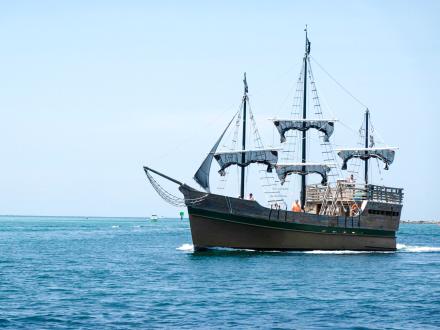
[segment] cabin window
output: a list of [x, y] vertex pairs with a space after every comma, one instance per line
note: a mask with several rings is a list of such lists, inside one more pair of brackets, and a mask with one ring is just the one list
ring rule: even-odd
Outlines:
[[369, 209], [368, 212], [370, 214], [382, 215], [387, 216], [399, 216], [399, 212], [388, 211], [380, 210]]

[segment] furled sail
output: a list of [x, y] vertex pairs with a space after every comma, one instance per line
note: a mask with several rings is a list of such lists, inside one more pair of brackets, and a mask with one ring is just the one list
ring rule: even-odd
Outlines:
[[276, 171], [282, 185], [285, 182], [287, 175], [294, 173], [295, 174], [306, 175], [314, 173], [321, 175], [322, 179], [321, 183], [326, 186], [327, 182], [327, 174], [330, 170], [330, 168], [327, 164], [313, 163], [288, 163], [284, 164], [276, 164]]
[[366, 160], [371, 158], [375, 158], [379, 159], [385, 163], [385, 170], [388, 170], [390, 164], [393, 162], [395, 154], [395, 148], [349, 148], [345, 149], [337, 149], [339, 158], [340, 156], [343, 161], [342, 170], [347, 170], [347, 163], [350, 159], [355, 158], [359, 158], [363, 160]]
[[329, 142], [329, 139], [332, 134], [334, 130], [334, 124], [335, 120], [311, 120], [305, 119], [289, 120], [291, 119], [285, 120], [273, 119], [273, 122], [280, 134], [280, 139], [282, 143], [286, 141], [285, 133], [290, 130], [294, 130], [305, 131], [313, 128], [319, 131], [324, 133], [324, 138], [326, 142]]
[[[243, 150], [235, 151], [219, 152], [214, 154], [215, 159], [216, 159], [220, 166], [219, 174], [224, 176], [226, 168], [232, 165], [236, 165], [241, 167], [245, 167], [253, 163], [267, 164], [267, 171], [272, 173], [272, 168], [276, 163], [278, 159], [278, 149], [255, 149], [253, 150]], [[244, 153], [244, 162], [242, 156]]]
[[194, 180], [204, 189], [208, 192], [210, 192], [209, 181], [210, 167], [211, 169], [212, 160], [217, 149], [224, 135], [228, 129], [232, 122], [236, 116], [235, 114], [234, 116], [229, 123], [217, 141], [214, 145], [209, 153], [197, 171], [194, 176]]

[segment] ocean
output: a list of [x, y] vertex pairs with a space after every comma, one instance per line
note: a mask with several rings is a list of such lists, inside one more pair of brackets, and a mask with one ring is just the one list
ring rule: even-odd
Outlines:
[[221, 329], [227, 328], [248, 329], [440, 329], [440, 226], [403, 224], [398, 234], [398, 252], [368, 253], [348, 251], [275, 252], [237, 251], [219, 249], [206, 252], [193, 252], [188, 220], [172, 219], [160, 219], [156, 222], [137, 218], [9, 217], [0, 217], [0, 329], [7, 329]]

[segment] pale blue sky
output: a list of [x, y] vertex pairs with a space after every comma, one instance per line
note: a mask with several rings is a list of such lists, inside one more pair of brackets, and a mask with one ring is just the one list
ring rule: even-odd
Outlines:
[[[440, 177], [438, 171], [439, 110], [440, 2], [434, 1], [145, 1], [0, 1], [0, 214], [147, 216], [153, 213], [176, 216], [178, 210], [162, 202], [146, 181], [141, 165], [148, 164], [189, 183], [200, 162], [237, 108], [242, 92], [241, 72], [248, 71], [252, 107], [260, 125], [270, 125], [266, 119], [287, 109], [291, 101], [283, 102], [297, 78], [303, 53], [303, 25], [308, 23], [313, 57], [371, 109], [375, 126], [387, 144], [401, 147], [390, 170], [385, 174], [384, 183], [405, 188], [404, 219], [432, 219], [440, 217], [437, 206]], [[357, 129], [362, 120], [363, 108], [346, 95], [315, 64], [314, 71], [319, 91], [329, 108], [345, 123]], [[356, 139], [352, 132], [338, 125], [334, 138], [337, 144], [349, 144]], [[265, 140], [272, 140], [270, 129]]]

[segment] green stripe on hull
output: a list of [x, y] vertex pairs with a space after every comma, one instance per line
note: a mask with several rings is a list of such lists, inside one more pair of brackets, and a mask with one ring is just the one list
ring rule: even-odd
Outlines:
[[291, 230], [324, 234], [339, 234], [363, 236], [386, 237], [395, 238], [395, 231], [386, 231], [380, 230], [344, 227], [333, 227], [303, 224], [288, 222], [281, 222], [270, 220], [266, 220], [232, 214], [228, 214], [188, 207], [188, 212], [189, 214], [213, 219], [255, 226], [277, 229]]

